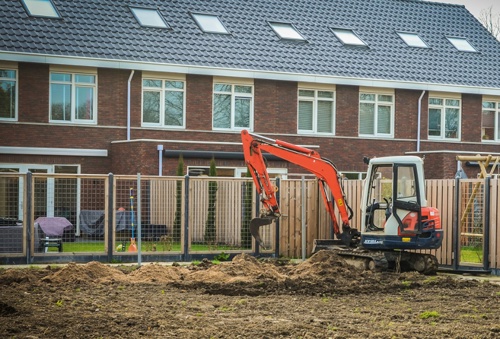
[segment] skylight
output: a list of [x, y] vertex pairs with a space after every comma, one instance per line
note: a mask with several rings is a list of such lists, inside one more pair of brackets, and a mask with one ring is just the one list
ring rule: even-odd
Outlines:
[[142, 8], [130, 7], [133, 14], [141, 26], [147, 27], [166, 28], [170, 28], [166, 22], [158, 11], [158, 10], [154, 9]]
[[451, 37], [447, 37], [447, 38], [454, 46], [457, 50], [467, 52], [477, 52], [477, 51], [465, 38]]
[[218, 33], [227, 34], [229, 33], [225, 27], [220, 20], [218, 16], [209, 14], [200, 14], [192, 13], [192, 15], [198, 25], [202, 31], [209, 33]]
[[427, 44], [420, 38], [418, 34], [414, 33], [410, 33], [398, 32], [398, 34], [401, 38], [408, 46], [413, 47], [428, 48]]
[[306, 40], [305, 39], [292, 24], [288, 23], [279, 23], [271, 22], [270, 24], [272, 28], [278, 36], [282, 39], [304, 40]]
[[343, 44], [348, 45], [362, 46], [366, 46], [366, 44], [355, 34], [353, 30], [349, 29], [332, 29], [333, 32], [336, 36]]
[[51, 0], [21, 0], [23, 5], [30, 16], [40, 17], [57, 18], [61, 18], [55, 6]]

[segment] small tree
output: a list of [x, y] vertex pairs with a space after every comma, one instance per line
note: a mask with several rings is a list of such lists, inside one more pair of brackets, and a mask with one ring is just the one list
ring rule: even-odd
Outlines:
[[[243, 184], [243, 220], [240, 233], [241, 241], [241, 246], [244, 248], [251, 248], [252, 244], [252, 238], [250, 232], [250, 222], [252, 218], [252, 208], [253, 186], [253, 181], [248, 181]], [[250, 171], [247, 166], [246, 177], [251, 177]]]
[[[182, 195], [182, 180], [178, 180], [176, 183], [176, 208], [174, 221], [173, 228], [173, 240], [176, 242], [180, 242], [181, 238], [181, 228], [182, 222], [181, 217]], [[184, 163], [183, 158], [181, 153], [178, 161], [178, 165], [176, 175], [179, 176], [184, 176]]]
[[[205, 241], [209, 243], [214, 244], [216, 239], [216, 230], [215, 217], [216, 205], [217, 181], [209, 181], [208, 194], [208, 213], [206, 222], [205, 227]], [[214, 157], [210, 163], [209, 176], [213, 177], [217, 176], [216, 166]]]
[[491, 5], [490, 7], [481, 11], [479, 16], [479, 20], [485, 27], [495, 38], [499, 39], [500, 37], [500, 13], [495, 13], [493, 12], [493, 8]]

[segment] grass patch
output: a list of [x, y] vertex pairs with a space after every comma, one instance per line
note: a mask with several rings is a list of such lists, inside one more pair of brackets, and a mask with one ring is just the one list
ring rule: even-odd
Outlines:
[[426, 311], [422, 313], [419, 316], [420, 319], [424, 319], [435, 318], [440, 317], [439, 313], [436, 311]]
[[[74, 242], [63, 242], [63, 252], [75, 253], [84, 252], [105, 252], [105, 241], [90, 241], [88, 242], [80, 241]], [[154, 247], [159, 252], [169, 251], [176, 252], [181, 252], [182, 248], [180, 243], [172, 243], [168, 249], [162, 247], [161, 242], [145, 241], [141, 241], [141, 248], [142, 252], [151, 252]], [[190, 252], [209, 252], [218, 251], [241, 250], [248, 250], [248, 248], [242, 248], [226, 245], [217, 245], [214, 249], [214, 245], [200, 244], [191, 244]], [[222, 252], [215, 258], [220, 261], [224, 261], [229, 258], [229, 254]], [[123, 242], [124, 252], [128, 252], [129, 241]], [[49, 248], [49, 252], [58, 252], [57, 248]], [[117, 241], [115, 245], [117, 246], [123, 243], [121, 242]]]
[[465, 246], [460, 248], [460, 260], [461, 262], [474, 263], [482, 263], [483, 259], [483, 251], [482, 246]]

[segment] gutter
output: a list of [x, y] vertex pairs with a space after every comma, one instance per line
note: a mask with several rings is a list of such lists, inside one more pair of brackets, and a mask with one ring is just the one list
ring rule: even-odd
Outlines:
[[127, 88], [127, 140], [129, 141], [131, 137], [131, 110], [130, 106], [131, 98], [131, 81], [136, 70], [132, 70], [128, 79]]
[[420, 152], [420, 142], [421, 136], [420, 138], [421, 130], [421, 109], [423, 96], [425, 95], [426, 91], [424, 90], [421, 95], [418, 101], [418, 111], [417, 134], [417, 147], [416, 152]]

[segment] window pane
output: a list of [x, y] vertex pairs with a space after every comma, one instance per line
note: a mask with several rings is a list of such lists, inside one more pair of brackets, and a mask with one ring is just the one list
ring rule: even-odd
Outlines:
[[469, 52], [477, 52], [475, 48], [464, 38], [452, 38], [448, 37], [447, 39], [452, 43], [457, 50]]
[[341, 40], [343, 44], [355, 45], [364, 46], [365, 44], [352, 30], [340, 29], [334, 29], [333, 31], [339, 40]]
[[301, 35], [291, 24], [285, 23], [271, 23], [271, 25], [274, 30], [279, 37], [285, 39], [291, 39], [304, 40], [304, 39]]
[[53, 17], [58, 18], [59, 16], [51, 1], [49, 0], [23, 0], [23, 1], [28, 9], [30, 15], [34, 16]]
[[459, 107], [460, 105], [460, 100], [450, 99], [446, 99], [446, 105], [449, 106]]
[[7, 81], [9, 80], [4, 81], [0, 80], [0, 118], [15, 118], [16, 94], [16, 83], [13, 81]]
[[82, 75], [78, 74], [80, 75], [75, 75], [75, 82], [79, 83], [83, 83], [94, 84], [95, 82], [95, 76], [91, 75]]
[[160, 92], [144, 91], [143, 96], [143, 123], [160, 123]]
[[166, 81], [165, 87], [168, 88], [183, 89], [184, 87], [184, 83], [181, 81]]
[[55, 73], [51, 73], [51, 80], [53, 81], [70, 82], [71, 82], [72, 77], [71, 74]]
[[206, 32], [219, 33], [228, 33], [218, 17], [214, 15], [192, 14], [195, 19], [195, 20], [201, 29]]
[[390, 134], [391, 130], [391, 108], [388, 106], [379, 106], [378, 108], [377, 121], [377, 133], [386, 134]]
[[483, 110], [482, 115], [482, 139], [485, 140], [493, 140], [495, 137], [495, 112], [493, 111]]
[[313, 129], [313, 103], [309, 101], [300, 101], [299, 104], [298, 130], [312, 131]]
[[249, 98], [244, 98], [239, 97], [235, 98], [235, 127], [242, 127], [249, 128], [250, 126], [250, 107], [251, 99]]
[[429, 104], [432, 105], [443, 105], [443, 99], [431, 98], [429, 100]]
[[252, 92], [252, 87], [248, 86], [243, 86], [235, 85], [235, 92], [240, 93], [247, 93], [251, 94]]
[[131, 9], [134, 14], [140, 25], [150, 27], [166, 28], [168, 27], [157, 10], [142, 8], [131, 8]]
[[318, 101], [317, 124], [317, 131], [320, 133], [333, 133], [333, 101]]
[[314, 91], [312, 90], [299, 90], [299, 96], [306, 97], [314, 97]]
[[16, 79], [16, 71], [12, 70], [10, 70], [0, 69], [0, 78]]
[[71, 85], [57, 84], [51, 84], [51, 120], [71, 121]]
[[360, 103], [360, 119], [359, 126], [360, 130], [359, 133], [362, 134], [374, 134], [374, 118], [375, 106], [374, 104], [366, 103]]
[[388, 102], [392, 103], [393, 99], [393, 96], [391, 95], [378, 95], [378, 100], [384, 102]]
[[318, 97], [321, 98], [329, 98], [333, 99], [333, 92], [325, 91], [318, 91]]
[[375, 101], [375, 96], [376, 95], [372, 94], [361, 93], [360, 96], [360, 100], [367, 101]]
[[214, 91], [219, 92], [231, 92], [232, 89], [231, 85], [223, 84], [215, 84], [214, 87]]
[[167, 91], [165, 94], [165, 125], [170, 126], [183, 126], [183, 101], [184, 93], [180, 91]]
[[423, 42], [423, 41], [417, 34], [413, 33], [398, 33], [400, 37], [404, 40], [407, 45], [414, 47], [420, 47], [424, 48], [428, 46]]
[[143, 79], [143, 87], [160, 88], [162, 87], [162, 82], [163, 81], [159, 80]]
[[496, 107], [496, 103], [494, 102], [483, 102], [483, 108], [491, 109], [495, 109]]
[[214, 128], [231, 128], [231, 95], [221, 94], [214, 94], [214, 104], [213, 123]]
[[93, 88], [87, 87], [76, 87], [76, 119], [85, 120], [93, 120], [93, 105], [94, 99], [93, 92]]
[[441, 134], [441, 110], [439, 109], [429, 109], [429, 136], [440, 136]]
[[445, 121], [445, 137], [448, 138], [458, 138], [458, 130], [459, 124], [458, 126], [459, 118], [459, 111], [458, 109], [450, 108], [446, 108]]

